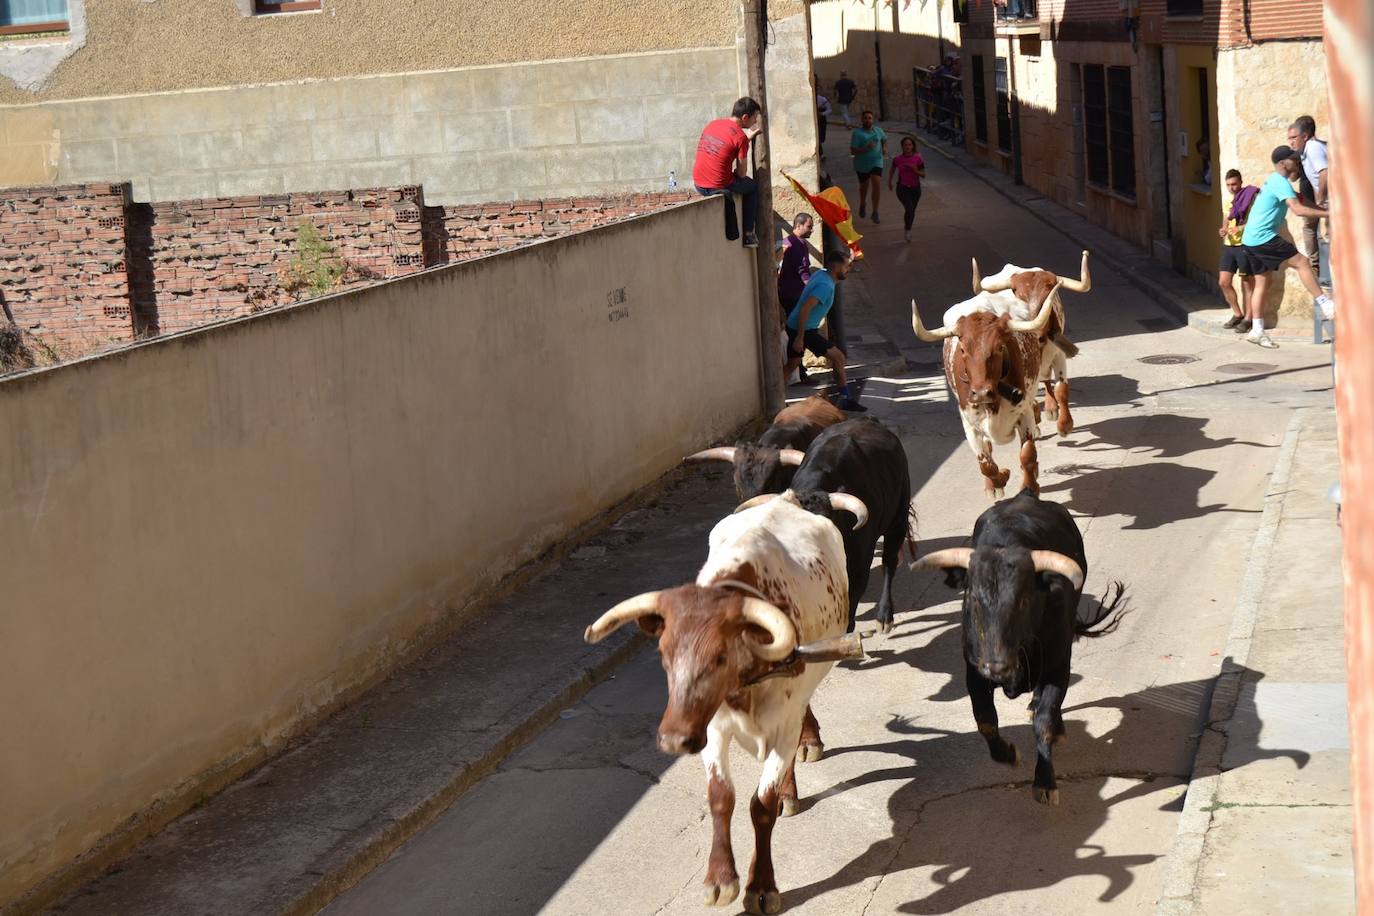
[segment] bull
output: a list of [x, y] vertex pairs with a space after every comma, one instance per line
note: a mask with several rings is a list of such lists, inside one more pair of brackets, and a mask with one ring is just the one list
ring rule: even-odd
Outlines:
[[999, 686], [1009, 699], [1033, 691], [1030, 705], [1037, 757], [1032, 788], [1035, 801], [1056, 806], [1060, 801], [1051, 755], [1052, 746], [1066, 737], [1061, 710], [1069, 683], [1072, 645], [1078, 637], [1102, 637], [1118, 628], [1123, 614], [1117, 611], [1125, 588], [1114, 582], [1115, 595], [1084, 618], [1077, 611], [1088, 567], [1082, 537], [1067, 509], [1024, 490], [1014, 498], [996, 503], [978, 517], [970, 546], [936, 551], [913, 563], [913, 568], [944, 569], [949, 586], [963, 589], [961, 620], [966, 683], [976, 724], [994, 761], [1013, 766], [1019, 763], [1018, 749], [1000, 736], [993, 692]]
[[713, 822], [713, 839], [705, 880], [707, 905], [728, 906], [740, 893], [729, 829], [735, 802], [728, 752], [734, 741], [763, 761], [759, 784], [749, 804], [756, 841], [743, 903], [750, 913], [778, 913], [782, 907], [771, 855], [771, 833], [777, 817], [797, 810], [797, 790], [794, 769], [805, 710], [818, 684], [839, 657], [863, 657], [858, 635], [836, 643], [845, 631], [849, 593], [840, 531], [826, 515], [841, 508], [863, 520], [868, 513], [860, 501], [846, 493], [819, 497], [823, 504], [803, 504], [814, 499], [788, 491], [763, 505], [745, 508], [719, 522], [711, 532], [709, 555], [693, 585], [642, 594], [614, 606], [586, 630], [585, 640], [593, 644], [632, 620], [657, 641], [668, 684], [668, 703], [658, 728], [658, 748], [669, 754], [701, 754], [706, 771], [708, 800]]
[[816, 394], [805, 399], [785, 407], [776, 415], [770, 427], [753, 443], [739, 443], [734, 446], [718, 447], [704, 450], [687, 457], [686, 461], [724, 460], [733, 463], [736, 494], [742, 501], [763, 493], [779, 493], [788, 488], [807, 448], [825, 428], [846, 420], [846, 415], [826, 399]]
[[1035, 441], [1039, 429], [1034, 393], [1039, 376], [1042, 351], [1040, 337], [1054, 315], [1053, 302], [1058, 298], [1061, 281], [1050, 290], [1046, 305], [1030, 320], [1021, 320], [980, 310], [959, 318], [955, 324], [930, 331], [923, 327], [914, 299], [912, 303], [913, 329], [919, 339], [929, 342], [943, 341], [944, 371], [950, 391], [955, 395], [968, 442], [976, 456], [988, 496], [995, 499], [1002, 497], [1010, 472], [999, 468], [992, 456], [993, 444], [1006, 444], [1019, 435], [1023, 488], [1038, 493], [1038, 458]]

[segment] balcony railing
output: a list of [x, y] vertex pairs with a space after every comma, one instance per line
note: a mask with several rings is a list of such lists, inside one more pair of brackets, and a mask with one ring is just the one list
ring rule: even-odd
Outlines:
[[995, 7], [997, 24], [1005, 23], [1009, 24], [1036, 20], [1038, 15], [1036, 0], [1006, 0], [1006, 3], [998, 3]]

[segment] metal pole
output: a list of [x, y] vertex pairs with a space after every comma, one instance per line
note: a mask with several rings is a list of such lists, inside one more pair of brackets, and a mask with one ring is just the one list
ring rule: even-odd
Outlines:
[[752, 144], [755, 180], [757, 184], [759, 213], [757, 223], [760, 244], [756, 250], [756, 297], [759, 314], [760, 350], [762, 365], [763, 398], [766, 416], [771, 417], [784, 405], [783, 353], [776, 273], [773, 254], [775, 237], [768, 140], [769, 123], [765, 68], [765, 59], [768, 29], [767, 16], [767, 0], [744, 0], [743, 8], [749, 96], [760, 104], [762, 130]]

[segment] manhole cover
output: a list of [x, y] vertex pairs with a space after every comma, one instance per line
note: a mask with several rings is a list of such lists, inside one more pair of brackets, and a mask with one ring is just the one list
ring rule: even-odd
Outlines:
[[1199, 361], [1199, 358], [1191, 355], [1181, 354], [1159, 354], [1140, 358], [1138, 361], [1145, 364], [1154, 365], [1174, 365], [1190, 363]]
[[1277, 369], [1277, 365], [1264, 363], [1250, 362], [1240, 362], [1217, 366], [1216, 371], [1231, 374], [1254, 374], [1271, 371]]

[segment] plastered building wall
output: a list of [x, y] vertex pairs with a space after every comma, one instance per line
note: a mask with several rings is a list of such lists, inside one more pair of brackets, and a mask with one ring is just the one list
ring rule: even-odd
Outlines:
[[583, 522], [678, 464], [681, 455], [732, 432], [761, 410], [753, 256], [721, 237], [721, 201], [700, 199], [657, 214], [120, 350], [109, 355], [0, 380], [0, 501], [8, 521], [0, 529], [0, 551], [8, 560], [0, 676], [0, 731], [19, 753], [0, 754], [0, 908], [105, 838], [137, 832], [154, 802], [163, 823], [186, 808], [220, 772], [250, 765], [405, 654], [418, 638], [452, 619], [470, 598]]

